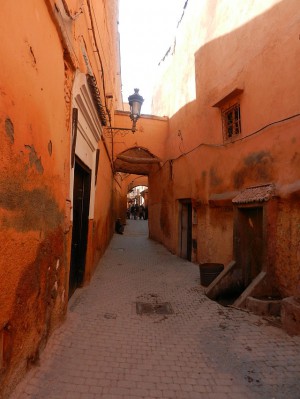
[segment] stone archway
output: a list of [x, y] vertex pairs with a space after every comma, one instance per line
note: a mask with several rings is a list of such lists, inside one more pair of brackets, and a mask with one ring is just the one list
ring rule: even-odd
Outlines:
[[138, 175], [148, 175], [159, 168], [161, 160], [150, 152], [148, 149], [140, 147], [132, 147], [122, 152], [117, 155], [114, 161], [114, 167], [115, 171], [120, 172], [133, 174]]
[[147, 188], [149, 183], [148, 178], [148, 176], [146, 175], [134, 175], [130, 174], [130, 178], [128, 178], [128, 185], [127, 183], [128, 190], [130, 190], [137, 186], [147, 186]]

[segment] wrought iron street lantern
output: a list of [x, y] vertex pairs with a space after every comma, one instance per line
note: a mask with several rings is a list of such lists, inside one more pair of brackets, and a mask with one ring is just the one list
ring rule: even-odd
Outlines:
[[134, 133], [137, 129], [136, 128], [136, 123], [140, 116], [141, 107], [144, 101], [143, 97], [139, 94], [139, 88], [138, 90], [137, 88], [133, 90], [136, 92], [128, 97], [128, 101], [130, 106], [130, 119], [132, 120], [133, 124], [132, 123], [132, 128], [116, 127], [109, 126], [105, 127], [105, 133], [104, 133], [106, 137], [113, 137], [117, 134], [121, 134], [119, 135], [124, 136], [130, 132]]
[[130, 118], [133, 122], [132, 128], [132, 132], [136, 132], [136, 123], [140, 116], [141, 107], [143, 103], [144, 99], [143, 98], [139, 93], [139, 89], [135, 88], [134, 90], [134, 94], [133, 94], [128, 97], [128, 101], [130, 106]]

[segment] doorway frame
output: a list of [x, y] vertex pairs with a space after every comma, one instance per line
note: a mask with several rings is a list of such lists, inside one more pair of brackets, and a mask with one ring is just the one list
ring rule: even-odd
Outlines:
[[[242, 224], [245, 217], [241, 213], [249, 210], [253, 210], [258, 209], [262, 213], [261, 218], [262, 239], [261, 254], [261, 267], [259, 272], [266, 271], [268, 270], [268, 259], [267, 255], [268, 249], [268, 242], [267, 219], [267, 214], [266, 209], [268, 208], [264, 205], [259, 203], [252, 203], [247, 205], [240, 205], [235, 207], [234, 214], [234, 220], [233, 243], [233, 250], [234, 258], [236, 262], [240, 262], [240, 255], [239, 257], [240, 249], [240, 243], [241, 235], [240, 233], [243, 228]], [[245, 285], [244, 289], [246, 289], [251, 283], [259, 273], [250, 280], [252, 281], [246, 282], [247, 278], [247, 270], [245, 270], [245, 265], [241, 263], [240, 267], [241, 271], [241, 276], [242, 280]]]
[[[86, 75], [77, 70], [72, 89], [72, 111], [75, 107], [77, 116], [76, 125], [74, 127], [74, 120], [70, 121], [72, 128], [70, 132], [70, 160], [72, 160], [72, 156], [76, 157], [84, 166], [89, 169], [91, 174], [90, 195], [88, 222], [88, 231], [85, 270], [82, 285], [89, 281], [91, 275], [92, 261], [89, 255], [89, 249], [92, 245], [92, 234], [90, 234], [93, 225], [95, 202], [95, 197], [97, 186], [96, 182], [97, 170], [99, 167], [99, 143], [102, 133], [102, 126], [94, 102], [92, 94], [90, 90]], [[69, 190], [70, 212], [70, 220], [73, 225], [73, 207], [74, 201], [73, 197], [74, 189], [74, 181], [75, 161], [73, 167], [70, 161], [70, 183]], [[70, 253], [69, 274], [71, 265], [71, 255]], [[76, 130], [75, 142], [73, 136]], [[71, 119], [73, 113], [71, 111]]]
[[[178, 199], [178, 254], [181, 258], [186, 259], [191, 262], [193, 255], [193, 212], [192, 199], [190, 198]], [[187, 217], [186, 244], [186, 248], [183, 252], [183, 236], [182, 232], [183, 228], [183, 219], [182, 219], [184, 210], [186, 213]]]
[[277, 241], [277, 231], [279, 199], [276, 192], [276, 185], [272, 182], [263, 184], [247, 187], [240, 192], [237, 196], [232, 199], [234, 210], [233, 241], [233, 254], [236, 264], [236, 270], [242, 284], [242, 269], [236, 260], [237, 248], [239, 244], [237, 231], [238, 221], [238, 214], [239, 210], [249, 208], [256, 208], [261, 207], [263, 214], [262, 218], [263, 240], [263, 252], [261, 272], [244, 291], [240, 298], [235, 303], [236, 306], [242, 306], [249, 295], [255, 296], [259, 298], [266, 295], [271, 296], [276, 296], [279, 294], [278, 289], [278, 283], [275, 269], [277, 261], [276, 257]]
[[[76, 252], [76, 258], [78, 259], [78, 263], [76, 265], [76, 270], [74, 269], [75, 265], [74, 258], [75, 254], [74, 247], [74, 229], [79, 226], [75, 226], [74, 219], [72, 227], [71, 252], [70, 264], [69, 283], [69, 298], [75, 291], [75, 290], [83, 285], [85, 277], [88, 244], [89, 222], [90, 201], [91, 189], [91, 178], [92, 176], [91, 171], [76, 155], [74, 162], [74, 181], [75, 177], [76, 169], [79, 168], [84, 175], [84, 187], [88, 190], [83, 192], [82, 201], [82, 212], [83, 218], [81, 219], [80, 234], [81, 237], [79, 241], [81, 253], [79, 257]], [[75, 205], [74, 192], [73, 193], [73, 204]], [[74, 277], [74, 281], [71, 281], [72, 276]], [[74, 211], [75, 206], [72, 206]]]

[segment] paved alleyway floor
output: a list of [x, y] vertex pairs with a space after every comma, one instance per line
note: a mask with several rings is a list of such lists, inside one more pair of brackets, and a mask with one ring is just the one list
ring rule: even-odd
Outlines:
[[[54, 332], [41, 357], [40, 365], [33, 368], [11, 397], [15, 399], [118, 399], [165, 398], [176, 399], [300, 399], [300, 337], [291, 337], [279, 328], [273, 326], [264, 319], [244, 311], [222, 306], [208, 299], [200, 283], [198, 266], [173, 255], [159, 244], [148, 239], [147, 220], [129, 220], [123, 235], [114, 235], [110, 245], [98, 267], [89, 286], [77, 290], [71, 299], [66, 322]], [[137, 314], [137, 310], [146, 312], [155, 310], [154, 314]], [[170, 314], [163, 314], [163, 310], [174, 312]]]

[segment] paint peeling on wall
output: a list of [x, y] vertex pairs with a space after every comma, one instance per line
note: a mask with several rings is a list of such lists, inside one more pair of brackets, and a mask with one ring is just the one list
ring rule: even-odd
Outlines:
[[3, 177], [0, 181], [0, 208], [7, 211], [0, 216], [1, 223], [4, 228], [13, 228], [18, 231], [43, 230], [50, 230], [54, 228], [62, 222], [64, 217], [55, 200], [46, 188], [39, 187], [31, 190], [24, 188], [24, 181], [18, 181], [12, 178], [11, 180], [4, 180]]
[[29, 160], [31, 168], [33, 166], [34, 166], [38, 173], [43, 174], [44, 170], [41, 160], [41, 157], [38, 157], [35, 149], [33, 145], [32, 146], [28, 145], [25, 145], [25, 147], [29, 152]]
[[52, 155], [53, 147], [51, 139], [48, 144], [48, 152], [50, 156]]
[[218, 186], [222, 184], [222, 180], [220, 176], [218, 175], [215, 167], [211, 167], [210, 170], [210, 183], [212, 187], [214, 187]]
[[249, 155], [244, 159], [244, 165], [238, 170], [234, 174], [234, 188], [238, 189], [244, 186], [247, 180], [251, 182], [260, 183], [264, 183], [272, 181], [273, 171], [273, 159], [270, 153], [265, 151], [256, 152]]
[[14, 142], [14, 126], [10, 118], [6, 118], [5, 123], [5, 129], [6, 133], [9, 138], [11, 144], [15, 143]]
[[10, 327], [4, 352], [5, 362], [5, 375], [4, 380], [0, 382], [5, 384], [5, 378], [9, 378], [9, 369], [13, 366], [12, 359], [21, 358], [25, 359], [24, 367], [28, 368], [39, 360], [39, 354], [47, 338], [53, 327], [54, 310], [57, 308], [64, 309], [65, 306], [59, 299], [64, 290], [64, 285], [65, 271], [63, 266], [56, 270], [57, 259], [63, 259], [64, 255], [65, 237], [61, 228], [56, 230], [48, 234], [38, 247], [36, 257], [33, 262], [27, 265], [19, 276], [15, 291], [15, 299], [13, 308], [11, 312], [11, 316], [7, 323]]

